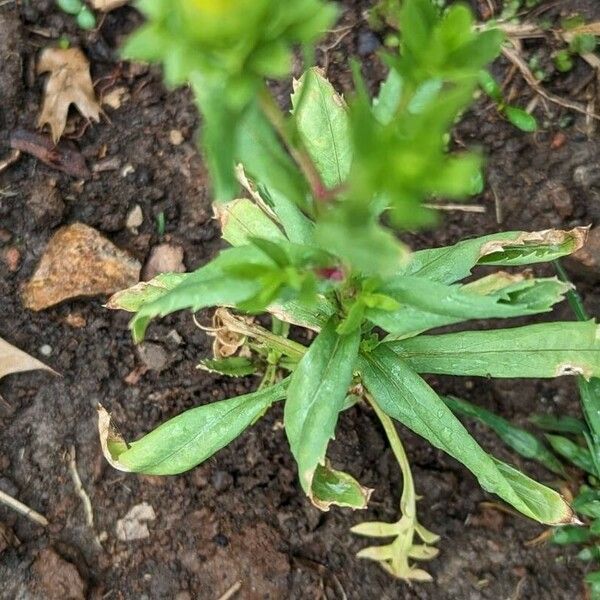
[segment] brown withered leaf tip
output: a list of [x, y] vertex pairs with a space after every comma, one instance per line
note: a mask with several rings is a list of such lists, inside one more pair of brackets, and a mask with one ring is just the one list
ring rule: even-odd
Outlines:
[[89, 63], [82, 51], [77, 48], [64, 49], [56, 48], [48, 48], [42, 51], [38, 63], [37, 69], [38, 75], [49, 71], [50, 75], [46, 84], [42, 110], [38, 120], [38, 128], [48, 124], [51, 130], [53, 141], [58, 142], [66, 126], [69, 108], [73, 103], [84, 117], [93, 121], [99, 121], [101, 110], [94, 91], [89, 69]]
[[39, 311], [71, 298], [84, 296], [107, 295], [132, 286], [138, 283], [141, 267], [140, 263], [125, 252], [115, 246], [94, 229], [81, 223], [75, 223], [58, 230], [51, 239], [37, 268], [32, 277], [23, 288], [22, 297], [25, 307], [35, 311]]

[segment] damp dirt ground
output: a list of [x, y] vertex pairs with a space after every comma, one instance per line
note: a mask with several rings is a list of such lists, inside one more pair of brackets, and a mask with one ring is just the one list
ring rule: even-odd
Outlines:
[[[237, 599], [399, 599], [446, 600], [583, 598], [582, 577], [586, 567], [571, 552], [555, 546], [527, 546], [544, 528], [521, 518], [481, 507], [482, 501], [492, 501], [462, 466], [405, 430], [401, 430], [414, 471], [421, 522], [441, 536], [439, 557], [427, 566], [436, 582], [412, 587], [394, 580], [375, 565], [354, 558], [364, 543], [348, 530], [364, 518], [395, 519], [401, 480], [375, 416], [359, 405], [343, 413], [332, 453], [335, 463], [375, 490], [370, 509], [361, 515], [337, 509], [323, 514], [310, 506], [298, 486], [295, 469], [282, 429], [282, 407], [274, 407], [259, 423], [211, 459], [187, 474], [164, 478], [130, 475], [115, 471], [103, 460], [96, 432], [96, 406], [99, 401], [111, 411], [126, 436], [135, 437], [185, 409], [244, 392], [258, 384], [254, 379], [230, 380], [196, 370], [195, 365], [210, 353], [210, 341], [185, 313], [152, 324], [147, 339], [153, 359], [132, 344], [125, 315], [103, 308], [105, 298], [77, 299], [37, 313], [24, 309], [19, 291], [31, 275], [50, 237], [62, 225], [83, 221], [143, 262], [160, 242], [183, 248], [185, 266], [190, 270], [208, 261], [221, 246], [218, 229], [212, 218], [210, 186], [195, 142], [200, 122], [189, 90], [166, 91], [158, 69], [119, 62], [117, 47], [142, 20], [132, 8], [124, 7], [106, 16], [99, 31], [84, 34], [48, 0], [0, 3], [0, 159], [9, 153], [9, 134], [19, 127], [33, 131], [42, 96], [42, 81], [34, 74], [37, 52], [64, 36], [86, 52], [98, 93], [125, 88], [128, 98], [99, 123], [88, 127], [75, 116], [67, 136], [91, 166], [102, 165], [84, 185], [26, 155], [0, 174], [0, 316], [0, 337], [50, 364], [62, 377], [36, 372], [11, 376], [0, 381], [0, 489], [45, 514], [51, 525], [42, 528], [0, 505], [0, 599], [218, 599], [240, 581]], [[445, 244], [503, 229], [542, 229], [597, 224], [600, 219], [600, 142], [593, 121], [555, 105], [540, 102], [536, 110], [542, 128], [535, 134], [524, 134], [505, 122], [485, 99], [480, 99], [455, 132], [455, 145], [480, 147], [487, 157], [486, 189], [475, 201], [486, 213], [446, 212], [440, 228], [407, 237], [414, 248]], [[523, 425], [532, 412], [577, 414], [577, 393], [572, 381], [456, 379], [430, 378], [438, 389], [466, 397]], [[352, 90], [347, 59], [357, 57], [373, 89], [384, 73], [375, 56], [380, 40], [361, 16], [368, 3], [345, 2], [341, 26], [316, 54], [341, 92]], [[545, 85], [556, 94], [585, 102], [593, 92], [593, 72], [579, 60], [571, 74], [551, 74]], [[146, 502], [155, 510], [147, 539], [123, 543], [116, 535], [116, 524], [133, 506]], [[510, 452], [483, 427], [471, 425], [484, 448], [546, 482], [550, 475]], [[595, 1], [542, 2], [543, 17], [557, 23], [560, 17], [579, 10], [590, 20], [600, 20], [600, 7]], [[502, 58], [493, 67], [519, 105], [526, 106], [535, 94]], [[102, 545], [98, 547], [69, 470], [68, 451], [75, 447], [77, 469], [90, 499]], [[600, 315], [596, 273], [573, 267], [571, 272], [592, 314]], [[522, 48], [528, 57], [536, 54], [549, 70], [553, 41], [525, 40]], [[127, 214], [137, 203], [145, 217], [136, 234], [126, 227]], [[474, 3], [480, 14], [499, 2]], [[160, 235], [155, 224], [162, 213], [166, 227]], [[560, 307], [554, 316], [570, 318], [567, 307]]]

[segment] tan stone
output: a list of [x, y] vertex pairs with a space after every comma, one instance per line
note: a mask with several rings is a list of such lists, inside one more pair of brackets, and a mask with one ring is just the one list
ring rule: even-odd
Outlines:
[[68, 299], [85, 296], [108, 295], [138, 283], [141, 267], [140, 263], [125, 252], [119, 249], [96, 230], [80, 222], [62, 228], [52, 237], [36, 270], [29, 282], [24, 287], [22, 296], [25, 307], [35, 311], [42, 310]]

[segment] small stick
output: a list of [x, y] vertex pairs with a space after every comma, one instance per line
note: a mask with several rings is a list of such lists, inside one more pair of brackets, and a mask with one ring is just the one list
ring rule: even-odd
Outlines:
[[0, 503], [3, 503], [14, 510], [27, 517], [34, 522], [45, 527], [49, 525], [48, 521], [44, 516], [0, 490]]
[[17, 149], [13, 149], [8, 156], [8, 157], [0, 161], [0, 172], [5, 170], [19, 159], [21, 155], [21, 151]]
[[218, 600], [229, 600], [240, 590], [242, 586], [242, 581], [238, 581], [230, 587], [225, 593], [218, 598]]
[[93, 532], [95, 541], [98, 547], [102, 548], [100, 541], [95, 531], [93, 511], [91, 501], [83, 486], [81, 479], [77, 470], [76, 461], [76, 451], [75, 446], [71, 445], [68, 452], [68, 463], [69, 471], [75, 487], [75, 491], [82, 501], [87, 524]]
[[494, 184], [490, 184], [490, 188], [492, 192], [493, 198], [494, 196], [495, 214], [497, 223], [500, 224], [503, 222], [503, 214], [502, 205], [500, 200], [493, 185]]
[[567, 100], [547, 91], [537, 80], [526, 63], [520, 55], [514, 50], [504, 46], [502, 50], [503, 55], [518, 68], [528, 85], [537, 93], [548, 101], [561, 106], [591, 117], [600, 120], [600, 115], [590, 111], [578, 103]]
[[485, 213], [487, 209], [482, 205], [458, 204], [449, 203], [447, 204], [437, 204], [425, 203], [424, 206], [430, 209], [442, 211], [458, 211], [476, 213]]

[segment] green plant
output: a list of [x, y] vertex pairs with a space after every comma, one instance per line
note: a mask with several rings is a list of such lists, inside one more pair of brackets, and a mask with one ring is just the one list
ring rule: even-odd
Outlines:
[[526, 132], [533, 132], [538, 130], [538, 124], [536, 118], [531, 114], [524, 110], [506, 103], [501, 89], [499, 85], [492, 75], [486, 70], [482, 70], [479, 77], [481, 89], [495, 102], [499, 113], [503, 114], [509, 122], [519, 129]]
[[82, 0], [55, 0], [60, 9], [66, 13], [74, 16], [77, 23], [82, 29], [90, 30], [96, 28], [96, 19], [93, 12], [89, 8]]
[[[574, 483], [563, 462], [569, 463], [583, 473], [586, 481], [579, 489], [572, 506], [584, 522], [554, 530], [550, 538], [553, 543], [563, 545], [572, 544], [585, 545], [577, 555], [580, 560], [596, 564], [596, 570], [585, 575], [592, 600], [600, 600], [600, 570], [597, 565], [600, 560], [600, 378], [581, 375], [577, 377], [583, 420], [567, 416], [533, 415], [529, 420], [545, 433], [544, 440], [485, 409], [458, 398], [450, 397], [444, 399], [446, 403], [456, 414], [476, 419], [487, 425], [509, 446], [525, 458], [536, 461], [560, 477]], [[566, 293], [578, 321], [585, 323], [591, 322], [580, 297], [573, 288]], [[568, 282], [565, 272], [557, 261], [556, 267], [561, 280]]]
[[[436, 212], [422, 202], [469, 195], [481, 183], [480, 156], [448, 151], [449, 129], [470, 103], [482, 68], [497, 55], [502, 37], [495, 30], [476, 32], [469, 10], [458, 4], [441, 15], [428, 0], [405, 0], [399, 13], [402, 35], [398, 53], [384, 56], [390, 72], [376, 99], [371, 100], [355, 65], [356, 93], [347, 105], [317, 68], [309, 68], [294, 86], [291, 115], [281, 112], [263, 78], [283, 77], [290, 71], [292, 48], [298, 43], [309, 61], [313, 42], [334, 18], [333, 6], [317, 0], [301, 0], [289, 6], [275, 0], [187, 0], [174, 5], [166, 0], [141, 2], [149, 21], [127, 45], [128, 56], [163, 62], [169, 83], [191, 82], [204, 117], [203, 144], [215, 186], [215, 212], [230, 247], [192, 274], [163, 274], [112, 297], [108, 307], [134, 312], [131, 327], [136, 342], [142, 340], [151, 319], [178, 311], [218, 307], [211, 333], [216, 337], [214, 358], [201, 362], [201, 368], [233, 376], [262, 373], [259, 391], [188, 410], [136, 441], [128, 443], [111, 428], [109, 414], [100, 409], [100, 434], [106, 458], [120, 470], [160, 475], [175, 474], [193, 468], [242, 433], [275, 403], [284, 400], [284, 425], [302, 487], [312, 503], [324, 511], [335, 505], [360, 509], [367, 506], [371, 491], [329, 463], [326, 452], [340, 413], [357, 402], [370, 406], [380, 421], [404, 475], [399, 519], [396, 523], [370, 522], [353, 528], [356, 534], [393, 540], [389, 544], [362, 550], [360, 556], [378, 561], [389, 572], [404, 579], [427, 580], [430, 576], [411, 562], [435, 557], [437, 536], [422, 526], [416, 516], [416, 494], [409, 464], [393, 421], [399, 421], [470, 468], [486, 491], [495, 493], [529, 517], [552, 525], [572, 522], [572, 510], [559, 494], [489, 455], [479, 446], [420, 374], [429, 373], [507, 377], [552, 377], [580, 372], [589, 377], [600, 373], [600, 345], [594, 323], [549, 323], [510, 329], [423, 336], [433, 328], [484, 318], [506, 318], [547, 312], [571, 287], [555, 278], [537, 278], [527, 273], [495, 272], [462, 285], [476, 266], [517, 267], [556, 259], [581, 248], [586, 230], [498, 233], [445, 247], [410, 253], [393, 231], [435, 223]], [[289, 338], [291, 325], [317, 334], [309, 346]], [[259, 325], [251, 316], [264, 312], [271, 314], [271, 330]], [[238, 197], [242, 186], [249, 198]]]

